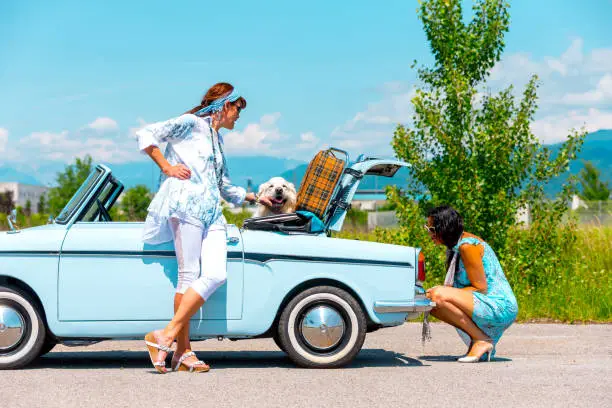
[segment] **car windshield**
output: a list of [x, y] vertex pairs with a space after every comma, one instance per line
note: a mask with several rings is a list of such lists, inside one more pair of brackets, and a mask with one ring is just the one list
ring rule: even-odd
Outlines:
[[104, 171], [99, 168], [95, 168], [84, 182], [61, 212], [56, 219], [56, 223], [62, 224], [67, 222], [86, 199], [100, 179], [100, 178], [104, 176]]
[[[99, 191], [100, 192], [88, 202], [87, 207], [78, 220], [88, 222], [104, 221], [103, 212], [109, 213], [116, 200], [123, 189], [123, 185], [115, 179], [112, 176]], [[111, 221], [109, 218], [107, 221]]]

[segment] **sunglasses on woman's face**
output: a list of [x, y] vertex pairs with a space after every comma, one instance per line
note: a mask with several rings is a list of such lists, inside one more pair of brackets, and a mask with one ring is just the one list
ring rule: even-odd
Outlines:
[[434, 234], [435, 232], [435, 228], [433, 227], [428, 226], [430, 225], [425, 224], [424, 227], [430, 234]]

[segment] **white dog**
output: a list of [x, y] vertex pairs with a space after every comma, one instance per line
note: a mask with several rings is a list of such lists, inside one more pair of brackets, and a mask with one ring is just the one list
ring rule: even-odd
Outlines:
[[297, 194], [294, 184], [289, 182], [281, 177], [274, 177], [259, 186], [258, 196], [262, 197], [264, 196], [269, 197], [273, 204], [272, 208], [269, 208], [259, 203], [255, 216], [259, 217], [277, 214], [287, 213], [291, 213], [295, 211], [295, 207]]

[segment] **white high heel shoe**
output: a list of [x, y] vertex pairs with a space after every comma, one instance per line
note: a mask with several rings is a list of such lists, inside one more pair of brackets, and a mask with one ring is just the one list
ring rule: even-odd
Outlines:
[[474, 355], [470, 356], [469, 354], [465, 356], [458, 359], [457, 361], [461, 363], [474, 363], [479, 362], [483, 355], [487, 354], [487, 361], [490, 361], [491, 356], [494, 349], [494, 345], [487, 341], [480, 340], [475, 342], [474, 343], [473, 347], [480, 343], [485, 343], [489, 345], [485, 348], [483, 348], [482, 352], [478, 355], [474, 356]]

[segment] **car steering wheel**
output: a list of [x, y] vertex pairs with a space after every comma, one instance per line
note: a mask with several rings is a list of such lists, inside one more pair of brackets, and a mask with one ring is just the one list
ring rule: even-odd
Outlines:
[[100, 211], [100, 215], [103, 221], [110, 222], [112, 222], [111, 216], [110, 215], [106, 209], [102, 204], [99, 199], [96, 199], [96, 202], [98, 207]]

